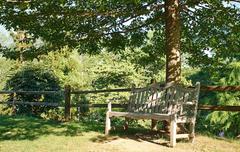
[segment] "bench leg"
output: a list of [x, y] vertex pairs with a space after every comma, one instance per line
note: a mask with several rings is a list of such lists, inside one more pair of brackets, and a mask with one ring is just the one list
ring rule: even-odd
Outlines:
[[105, 131], [105, 135], [108, 135], [111, 128], [111, 121], [109, 116], [109, 112], [106, 113], [106, 118]]
[[176, 119], [172, 119], [174, 120], [171, 120], [170, 129], [170, 146], [172, 147], [176, 146], [176, 132], [177, 126]]
[[129, 121], [130, 119], [126, 117], [125, 117], [124, 130], [128, 130]]
[[195, 138], [195, 124], [196, 123], [192, 122], [191, 121], [190, 126], [189, 139], [191, 143], [193, 143]]
[[151, 130], [157, 130], [157, 120], [152, 119], [151, 128]]

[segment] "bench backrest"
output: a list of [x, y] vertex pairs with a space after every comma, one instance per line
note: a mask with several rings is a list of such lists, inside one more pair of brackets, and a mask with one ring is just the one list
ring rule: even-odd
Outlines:
[[179, 85], [173, 85], [161, 86], [158, 84], [154, 84], [144, 88], [140, 89], [132, 89], [132, 93], [129, 100], [128, 107], [128, 111], [130, 112], [145, 113], [160, 113], [167, 114], [177, 112], [179, 116], [183, 115], [187, 115], [191, 116], [195, 115], [197, 106], [200, 87], [200, 83], [196, 83], [196, 85], [192, 87], [186, 87]]

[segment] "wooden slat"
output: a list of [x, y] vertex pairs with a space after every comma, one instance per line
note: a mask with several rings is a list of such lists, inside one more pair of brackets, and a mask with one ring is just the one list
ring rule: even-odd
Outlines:
[[134, 103], [135, 103], [135, 104], [134, 108], [135, 106], [134, 110], [135, 112], [139, 112], [139, 109], [141, 105], [141, 101], [142, 95], [143, 92], [138, 92], [137, 95], [137, 97]]
[[171, 92], [168, 92], [168, 96], [166, 97], [167, 99], [166, 100], [168, 104], [167, 109], [167, 111], [168, 113], [172, 113], [173, 105], [173, 97], [174, 95], [173, 94], [174, 88], [170, 88], [169, 91]]
[[151, 87], [150, 87], [145, 91], [147, 91], [146, 94], [146, 96], [144, 100], [146, 101], [142, 104], [142, 106], [144, 109], [144, 113], [149, 113], [149, 107], [148, 109], [149, 103], [149, 101], [153, 99]]
[[156, 99], [152, 100], [151, 104], [149, 108], [150, 109], [151, 107], [151, 113], [154, 113], [155, 111], [155, 105], [157, 101], [158, 97], [158, 91], [156, 91], [156, 93], [152, 96], [156, 96], [154, 98]]
[[189, 138], [189, 134], [176, 134], [176, 137], [177, 139], [182, 138]]
[[148, 100], [145, 100], [145, 98], [147, 90], [144, 91], [140, 94], [142, 94], [140, 104], [139, 106], [142, 107], [142, 105]]
[[[97, 108], [107, 108], [107, 105], [109, 104], [76, 104], [78, 105], [74, 104], [70, 106], [73, 107], [82, 107]], [[111, 104], [112, 106], [112, 108], [125, 108], [126, 109], [128, 105], [129, 104]]]
[[183, 103], [184, 103], [188, 102], [190, 94], [188, 93], [190, 92], [184, 92], [184, 96]]
[[135, 102], [136, 98], [137, 98], [137, 94], [135, 92], [132, 96], [132, 100], [130, 102], [130, 111], [134, 111], [135, 107], [135, 104], [134, 106]]
[[136, 94], [135, 98], [136, 99], [132, 101], [132, 111], [136, 111], [137, 107], [137, 103], [139, 99], [139, 95], [140, 97], [139, 93], [134, 93]]
[[[223, 106], [207, 105], [199, 105], [198, 110], [202, 110], [217, 111], [240, 111], [240, 106]], [[107, 104], [81, 104], [79, 105], [71, 105], [74, 107], [82, 106], [86, 107], [101, 108], [106, 108], [107, 106]], [[112, 104], [112, 107], [115, 108], [126, 108], [127, 106], [127, 104]]]
[[150, 89], [149, 87], [146, 91], [146, 93], [144, 99], [145, 102], [149, 100], [150, 90]]
[[159, 100], [157, 106], [158, 104], [157, 109], [156, 111], [159, 112], [163, 113], [167, 113], [167, 108], [164, 108], [168, 106], [168, 104], [165, 99], [166, 90], [165, 90], [161, 92], [161, 96], [160, 101]]
[[125, 117], [137, 119], [148, 119], [163, 120], [169, 120], [171, 119], [171, 115], [167, 114], [159, 114], [155, 113], [149, 114], [144, 113], [144, 114], [135, 113], [125, 112], [110, 112], [109, 115], [111, 117]]

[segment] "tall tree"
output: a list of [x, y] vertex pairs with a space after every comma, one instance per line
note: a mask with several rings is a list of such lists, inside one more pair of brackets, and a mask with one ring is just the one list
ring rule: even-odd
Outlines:
[[[181, 72], [180, 63], [180, 50], [184, 53], [188, 54], [188, 61], [193, 66], [202, 66], [206, 67], [217, 66], [221, 66], [227, 63], [240, 58], [240, 17], [239, 0], [162, 0], [90, 0], [86, 1], [78, 0], [55, 0], [51, 1], [45, 0], [38, 0], [20, 1], [1, 1], [0, 6], [0, 22], [10, 29], [11, 28], [25, 30], [36, 38], [40, 37], [51, 45], [52, 47], [59, 48], [66, 46], [78, 48], [80, 52], [97, 53], [104, 48], [110, 51], [118, 52], [127, 48], [139, 48], [151, 55], [155, 55], [164, 56], [166, 49], [167, 59], [167, 81], [179, 81]], [[149, 31], [153, 31], [153, 35], [150, 39], [147, 35]]]
[[166, 82], [179, 82], [181, 77], [181, 74], [180, 45], [180, 5], [179, 0], [165, 0], [165, 22], [166, 28], [165, 26], [166, 36]]

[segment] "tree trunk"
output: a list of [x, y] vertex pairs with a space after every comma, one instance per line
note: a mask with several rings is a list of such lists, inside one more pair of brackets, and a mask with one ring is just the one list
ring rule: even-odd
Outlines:
[[[179, 0], [165, 0], [165, 27], [166, 45], [165, 43], [166, 51], [166, 83], [179, 83], [181, 78], [181, 65], [180, 46], [180, 19], [179, 6], [180, 8]], [[168, 132], [170, 131], [170, 123], [166, 121], [163, 121], [163, 126], [165, 131]]]
[[169, 83], [177, 83], [180, 81], [181, 77], [181, 67], [180, 48], [180, 16], [179, 9], [180, 5], [179, 4], [179, 0], [165, 0], [165, 23], [166, 45], [166, 82]]

